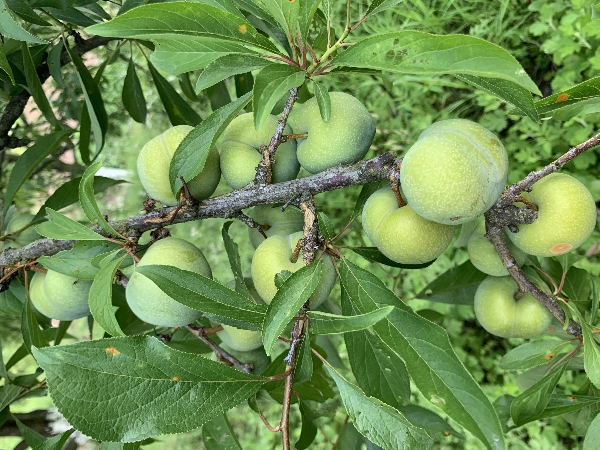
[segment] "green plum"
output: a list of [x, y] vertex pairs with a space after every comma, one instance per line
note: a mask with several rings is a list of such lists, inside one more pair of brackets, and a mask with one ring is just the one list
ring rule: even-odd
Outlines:
[[[262, 159], [262, 155], [259, 148], [263, 145], [268, 146], [274, 134], [279, 121], [276, 116], [269, 115], [258, 132], [254, 127], [253, 113], [246, 113], [238, 116], [232, 120], [223, 133], [221, 140], [220, 157], [221, 171], [226, 182], [232, 189], [238, 189], [252, 182], [256, 175], [256, 168]], [[279, 145], [275, 155], [275, 163], [272, 168], [272, 182], [276, 183], [295, 179], [300, 168], [296, 155], [296, 143], [293, 139]], [[286, 134], [292, 134], [292, 128], [287, 124], [282, 133]]]
[[[274, 235], [263, 241], [256, 250], [252, 259], [251, 272], [255, 288], [265, 303], [270, 304], [277, 291], [274, 279], [276, 274], [285, 270], [293, 273], [305, 265], [301, 255], [295, 263], [291, 262], [292, 255], [298, 241], [303, 235], [302, 231], [285, 236]], [[329, 255], [323, 255], [323, 273], [315, 291], [310, 298], [310, 306], [314, 309], [326, 300], [334, 285], [337, 277], [334, 265]]]
[[[522, 295], [519, 299], [515, 300], [518, 289], [516, 284], [510, 276], [500, 277], [489, 276], [480, 283], [475, 295], [474, 306], [477, 319], [483, 328], [491, 334], [507, 338], [519, 338], [530, 339], [536, 337], [549, 327], [552, 320], [552, 315], [544, 306], [529, 293]], [[550, 293], [546, 287], [542, 285], [542, 290]]]
[[[20, 248], [42, 237], [36, 232], [35, 227], [29, 227], [6, 241], [4, 247], [7, 248]], [[15, 232], [27, 225], [34, 219], [34, 215], [28, 214], [20, 214], [14, 213], [11, 219], [6, 226], [6, 234]]]
[[226, 344], [230, 348], [241, 352], [245, 352], [257, 349], [263, 345], [261, 332], [253, 330], [246, 330], [223, 324], [223, 330], [216, 332], [222, 342]]
[[[480, 220], [470, 237], [467, 246], [467, 250], [470, 260], [475, 267], [482, 272], [496, 277], [510, 275], [499, 256], [493, 244], [486, 235], [485, 222]], [[525, 253], [509, 241], [507, 241], [508, 247], [518, 266], [523, 265], [527, 259], [527, 254]]]
[[477, 123], [462, 119], [451, 119], [434, 123], [425, 129], [414, 144], [407, 152], [402, 162], [400, 177], [402, 188], [408, 203], [417, 214], [429, 220], [440, 223], [455, 225], [471, 221], [481, 215], [491, 207], [499, 197], [505, 186], [508, 170], [508, 160], [506, 150], [498, 138], [491, 132]]
[[295, 134], [307, 134], [306, 139], [298, 139], [298, 160], [303, 168], [313, 174], [326, 170], [337, 165], [353, 163], [363, 158], [369, 149], [375, 133], [375, 121], [364, 105], [357, 99], [349, 94], [341, 92], [329, 92], [331, 103], [331, 117], [327, 123], [322, 120], [316, 98], [312, 98], [303, 104], [297, 107], [290, 119]]
[[88, 301], [90, 288], [92, 284], [92, 280], [81, 280], [49, 269], [46, 273], [36, 272], [32, 278], [29, 289], [30, 297], [33, 306], [41, 313], [49, 318], [58, 320], [69, 321], [88, 316], [90, 313]]
[[[147, 142], [143, 147], [138, 155], [137, 166], [138, 175], [143, 186], [150, 198], [160, 201], [163, 205], [170, 206], [178, 205], [179, 200], [172, 193], [169, 177], [169, 167], [173, 156], [178, 146], [193, 128], [186, 125], [180, 125], [171, 128]], [[216, 148], [210, 148], [203, 170], [191, 180], [186, 180], [192, 196], [198, 200], [209, 198], [215, 190], [220, 180], [219, 155]]]
[[384, 255], [396, 262], [403, 264], [421, 264], [433, 260], [443, 253], [450, 243], [454, 235], [455, 227], [430, 221], [416, 214], [409, 205], [399, 207], [397, 199], [390, 187], [384, 187], [372, 194], [365, 204], [362, 214], [363, 229], [374, 244]]
[[[172, 327], [183, 326], [192, 323], [200, 317], [201, 313], [178, 302], [162, 291], [155, 283], [135, 270], [129, 280], [126, 290], [127, 303], [135, 315], [142, 320], [153, 325]], [[179, 238], [168, 237], [154, 243], [146, 252], [135, 268], [147, 265], [166, 265], [193, 272], [212, 278], [212, 272], [208, 263], [202, 252], [194, 244]]]
[[533, 186], [531, 192], [524, 192], [521, 196], [538, 206], [538, 217], [532, 224], [518, 225], [519, 233], [506, 233], [514, 244], [526, 253], [537, 256], [546, 257], [560, 255], [580, 246], [590, 236], [596, 225], [597, 215], [596, 205], [591, 194], [583, 184], [571, 176], [559, 173], [553, 173], [536, 182]]
[[[302, 211], [292, 206], [290, 206], [283, 211], [278, 207], [274, 207], [271, 205], [260, 205], [252, 208], [247, 215], [260, 224], [268, 237], [275, 235], [288, 235], [303, 230], [304, 222], [304, 215]], [[255, 249], [266, 239], [254, 228], [248, 228], [249, 239]]]

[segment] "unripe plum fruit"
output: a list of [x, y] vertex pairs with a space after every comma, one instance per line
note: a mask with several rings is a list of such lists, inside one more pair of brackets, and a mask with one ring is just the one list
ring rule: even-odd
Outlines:
[[308, 134], [307, 138], [298, 140], [298, 160], [303, 168], [313, 174], [326, 170], [337, 165], [356, 162], [363, 158], [369, 149], [375, 133], [375, 121], [364, 105], [357, 99], [349, 94], [341, 92], [329, 92], [331, 103], [331, 117], [327, 123], [322, 120], [316, 98], [312, 98], [297, 108], [289, 118], [295, 134]]
[[[278, 290], [275, 284], [275, 275], [282, 271], [286, 270], [293, 273], [305, 266], [301, 254], [295, 263], [290, 261], [298, 241], [303, 235], [302, 231], [287, 236], [275, 235], [263, 241], [256, 250], [253, 257], [251, 267], [251, 273], [255, 288], [265, 303], [270, 304]], [[323, 255], [323, 272], [316, 289], [310, 298], [310, 307], [314, 309], [326, 300], [334, 285], [337, 277], [334, 265], [329, 255]]]
[[[470, 237], [467, 246], [467, 250], [470, 260], [475, 267], [482, 272], [497, 277], [510, 275], [499, 256], [493, 244], [486, 235], [485, 222], [481, 221], [476, 227]], [[528, 255], [509, 241], [507, 243], [510, 253], [515, 259], [518, 266], [524, 265]]]
[[223, 324], [223, 330], [216, 332], [222, 342], [226, 344], [230, 348], [241, 352], [245, 352], [257, 349], [263, 345], [261, 332], [254, 330], [246, 330]]
[[[127, 285], [126, 292], [127, 303], [135, 315], [145, 322], [159, 326], [175, 327], [182, 326], [192, 323], [200, 317], [201, 313], [178, 302], [162, 291], [156, 284], [136, 270], [132, 275]], [[197, 273], [210, 278], [212, 274], [209, 264], [200, 249], [190, 242], [178, 238], [168, 237], [152, 244], [135, 268], [147, 265], [166, 265]]]
[[520, 194], [538, 207], [538, 218], [531, 224], [518, 225], [519, 233], [506, 233], [515, 245], [528, 254], [543, 257], [549, 257], [564, 254], [584, 243], [591, 234], [596, 224], [597, 214], [595, 203], [591, 194], [583, 184], [571, 176], [560, 173], [553, 173], [534, 183], [531, 191]]
[[[552, 320], [552, 315], [543, 305], [530, 294], [526, 293], [517, 300], [515, 298], [518, 288], [511, 276], [499, 277], [488, 276], [479, 286], [475, 294], [474, 307], [477, 319], [483, 328], [491, 334], [507, 338], [519, 338], [530, 339], [535, 337], [548, 328]], [[542, 290], [549, 292], [546, 287], [542, 285]]]
[[[220, 151], [220, 163], [223, 176], [227, 184], [234, 189], [238, 189], [253, 181], [256, 175], [256, 168], [262, 159], [262, 155], [259, 148], [262, 144], [268, 147], [277, 127], [278, 121], [277, 116], [269, 115], [258, 132], [254, 127], [253, 113], [244, 113], [233, 119], [223, 132]], [[275, 154], [275, 163], [272, 167], [272, 182], [276, 183], [295, 179], [300, 169], [296, 154], [296, 143], [293, 139], [279, 145]], [[282, 134], [292, 134], [292, 128], [287, 124]]]
[[364, 206], [362, 214], [362, 222], [364, 231], [378, 249], [387, 257], [396, 262], [403, 264], [421, 264], [437, 258], [449, 245], [454, 235], [455, 227], [430, 221], [416, 214], [409, 205], [399, 207], [397, 199], [389, 186], [380, 189], [371, 195]]
[[508, 171], [508, 160], [506, 150], [498, 138], [491, 132], [477, 123], [462, 119], [451, 119], [434, 123], [425, 129], [414, 144], [407, 152], [403, 159], [400, 174], [401, 185], [408, 203], [417, 214], [429, 220], [445, 224], [455, 225], [470, 221], [481, 215], [491, 207], [499, 197], [505, 185]]
[[[304, 216], [303, 212], [296, 208], [291, 206], [282, 211], [279, 207], [274, 207], [271, 205], [259, 205], [252, 208], [247, 215], [260, 224], [268, 237], [275, 235], [288, 235], [303, 230], [304, 222]], [[249, 237], [250, 241], [254, 248], [257, 248], [265, 239], [257, 229], [253, 228], [248, 228]]]
[[[10, 237], [11, 238], [5, 241], [5, 248], [20, 248], [42, 237], [36, 232], [35, 227], [29, 227], [18, 234]], [[6, 234], [16, 232], [28, 224], [33, 220], [34, 216], [30, 214], [18, 214], [16, 212], [6, 226]]]
[[30, 297], [33, 306], [42, 314], [52, 319], [67, 321], [73, 320], [88, 316], [90, 313], [88, 300], [92, 281], [78, 279], [49, 269], [46, 273], [36, 272], [32, 278], [29, 289]]
[[[184, 138], [189, 134], [193, 127], [185, 125], [180, 125], [171, 128], [147, 142], [143, 147], [138, 155], [137, 166], [138, 175], [143, 186], [150, 198], [160, 201], [163, 205], [170, 206], [178, 205], [179, 200], [172, 193], [169, 175], [169, 169], [172, 158], [177, 148]], [[220, 179], [219, 156], [217, 148], [210, 148], [203, 170], [191, 180], [185, 180], [194, 199], [201, 200], [208, 198], [215, 191]]]

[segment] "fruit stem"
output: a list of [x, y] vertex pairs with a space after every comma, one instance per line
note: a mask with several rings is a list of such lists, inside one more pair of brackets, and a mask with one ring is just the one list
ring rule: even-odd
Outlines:
[[[191, 325], [187, 325], [186, 328], [193, 334], [201, 340], [211, 348], [215, 354], [218, 362], [226, 362], [245, 373], [251, 373], [253, 368], [253, 364], [242, 363], [233, 356], [224, 350], [206, 336], [207, 332], [204, 327], [202, 327]], [[214, 328], [208, 329], [213, 330]]]
[[518, 197], [518, 201], [525, 204], [526, 205], [531, 209], [535, 211], [538, 211], [538, 206], [532, 202], [523, 197], [524, 196], [519, 195]]

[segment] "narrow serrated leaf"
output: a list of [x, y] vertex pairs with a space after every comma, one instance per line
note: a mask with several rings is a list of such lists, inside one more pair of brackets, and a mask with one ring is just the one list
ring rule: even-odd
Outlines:
[[2, 31], [2, 35], [20, 41], [36, 44], [46, 44], [49, 42], [38, 38], [21, 27], [14, 19], [6, 3], [6, 0], [1, 0], [0, 7], [0, 28]]
[[534, 103], [539, 115], [548, 115], [563, 108], [569, 107], [578, 103], [600, 97], [600, 76], [585, 81], [570, 88], [542, 99]]
[[47, 62], [49, 71], [56, 84], [61, 88], [66, 88], [62, 75], [61, 64], [61, 59], [62, 51], [64, 47], [63, 40], [61, 39], [48, 51], [48, 55]]
[[0, 43], [0, 69], [4, 70], [9, 77], [13, 85], [16, 85], [12, 69], [6, 57], [6, 56], [3, 43]]
[[300, 2], [300, 6], [298, 14], [298, 25], [303, 42], [306, 42], [312, 21], [320, 3], [321, 3], [321, 0], [305, 0]]
[[527, 370], [547, 363], [563, 352], [567, 348], [573, 344], [568, 341], [564, 341], [557, 339], [545, 339], [525, 343], [511, 350], [502, 357], [499, 363], [499, 367], [504, 370]]
[[321, 278], [323, 269], [323, 262], [319, 260], [301, 268], [289, 277], [278, 290], [268, 307], [264, 320], [263, 327], [263, 341], [266, 353], [270, 355], [274, 345], [283, 330], [313, 293], [317, 286]]
[[582, 327], [584, 347], [583, 345], [584, 353], [584, 363], [585, 371], [591, 382], [598, 388], [600, 388], [600, 348], [597, 341], [596, 341], [592, 332], [592, 328], [582, 320], [580, 322]]
[[255, 129], [260, 129], [275, 105], [290, 89], [301, 86], [305, 78], [305, 72], [296, 67], [283, 64], [274, 63], [266, 66], [258, 73], [255, 79], [253, 93], [253, 100], [254, 122]]
[[[123, 336], [125, 335], [116, 319], [112, 301], [112, 293], [113, 281], [116, 271], [127, 256], [125, 253], [124, 255], [109, 262], [99, 270], [92, 283], [89, 294], [89, 305], [91, 313], [98, 324], [108, 333], [113, 336]], [[116, 250], [114, 255], [121, 250]]]
[[92, 265], [92, 260], [99, 255], [105, 255], [121, 247], [120, 245], [106, 241], [84, 241], [76, 244], [72, 249], [63, 251], [51, 256], [41, 256], [37, 261], [46, 268], [77, 278], [91, 280], [95, 277], [100, 269]]
[[470, 261], [466, 262], [447, 271], [431, 282], [420, 292], [417, 295], [418, 298], [443, 303], [472, 305], [476, 288], [488, 276], [475, 268]]
[[34, 357], [46, 373], [49, 390], [54, 404], [72, 426], [94, 439], [115, 442], [134, 442], [158, 435], [184, 432], [197, 428], [257, 392], [265, 383], [264, 379], [253, 375], [249, 375], [199, 355], [177, 351], [167, 346], [154, 337], [146, 336], [133, 336], [82, 342], [66, 346], [56, 346], [33, 350]]
[[127, 71], [124, 82], [122, 92], [122, 99], [123, 105], [133, 120], [139, 123], [145, 123], [147, 111], [146, 102], [139, 78], [138, 77], [132, 57], [130, 58]]
[[97, 225], [110, 235], [115, 236], [120, 236], [118, 232], [109, 224], [100, 210], [94, 196], [94, 185], [95, 173], [101, 168], [102, 164], [100, 161], [97, 161], [88, 167], [82, 176], [79, 186], [79, 198], [82, 209], [90, 221], [95, 225]]
[[38, 25], [43, 26], [51, 26], [51, 23], [45, 20], [36, 13], [31, 6], [28, 5], [26, 1], [20, 0], [6, 0], [7, 6], [17, 15], [28, 22]]
[[312, 79], [313, 83], [315, 96], [319, 109], [320, 115], [323, 121], [327, 123], [331, 117], [331, 102], [329, 94], [326, 87], [320, 83]]
[[31, 352], [32, 346], [39, 347], [44, 347], [48, 345], [48, 342], [44, 334], [40, 328], [39, 324], [35, 316], [32, 303], [28, 296], [24, 306], [21, 323], [21, 329], [24, 345], [28, 353]]
[[49, 221], [41, 224], [36, 227], [36, 230], [40, 235], [45, 236], [51, 239], [62, 240], [92, 240], [96, 241], [105, 239], [102, 236], [83, 225], [55, 211], [50, 208], [46, 208], [46, 212], [49, 216]]
[[0, 387], [0, 411], [2, 410], [12, 403], [25, 389], [22, 387], [12, 384], [7, 384]]
[[319, 228], [324, 237], [328, 240], [334, 238], [336, 234], [335, 229], [331, 220], [325, 213], [319, 211], [317, 214], [318, 218]]
[[590, 425], [585, 435], [583, 446], [583, 450], [598, 450], [600, 441], [600, 413], [594, 419]]
[[21, 49], [23, 57], [23, 71], [27, 84], [27, 88], [42, 114], [45, 118], [55, 129], [59, 127], [59, 123], [50, 104], [38, 75], [27, 43], [23, 42], [21, 44]]
[[307, 314], [310, 320], [309, 325], [311, 332], [315, 334], [338, 334], [356, 331], [370, 327], [384, 318], [393, 311], [393, 305], [388, 307], [380, 308], [365, 314], [350, 316], [339, 315], [316, 311], [309, 311]]
[[277, 22], [285, 32], [288, 42], [293, 42], [298, 29], [298, 18], [301, 1], [279, 0], [256, 0]]
[[72, 428], [68, 430], [55, 436], [50, 437], [40, 444], [34, 447], [33, 446], [33, 450], [62, 450], [64, 446], [73, 432], [76, 430]]
[[241, 265], [238, 245], [229, 235], [229, 229], [233, 222], [229, 221], [223, 225], [222, 232], [222, 237], [232, 272], [234, 276], [235, 284], [235, 291], [252, 300], [252, 298], [245, 281]]
[[350, 247], [349, 249], [366, 259], [370, 261], [375, 262], [386, 265], [392, 267], [402, 268], [409, 269], [419, 269], [427, 267], [431, 265], [435, 260], [430, 261], [426, 263], [420, 264], [408, 264], [398, 263], [388, 258], [380, 252], [377, 247]]
[[207, 65], [200, 75], [196, 83], [195, 92], [199, 93], [203, 90], [216, 84], [217, 83], [235, 75], [249, 72], [253, 70], [260, 69], [270, 64], [269, 60], [257, 56], [242, 54], [230, 54], [221, 57]]
[[202, 428], [202, 442], [206, 448], [206, 450], [242, 450], [230, 424], [225, 414], [216, 417], [212, 420], [204, 424]]
[[367, 16], [374, 15], [387, 9], [397, 5], [397, 4], [402, 3], [403, 0], [373, 0], [370, 4], [366, 14], [364, 15]]

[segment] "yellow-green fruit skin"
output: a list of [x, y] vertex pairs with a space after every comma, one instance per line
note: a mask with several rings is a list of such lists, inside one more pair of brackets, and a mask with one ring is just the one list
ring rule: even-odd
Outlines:
[[[173, 156], [178, 146], [193, 128], [186, 125], [180, 125], [171, 128], [147, 142], [143, 147], [138, 155], [137, 166], [138, 175], [143, 186], [150, 198], [160, 201], [163, 205], [170, 206], [178, 205], [178, 201], [172, 192], [169, 177], [169, 167]], [[215, 191], [220, 179], [219, 156], [217, 148], [211, 148], [207, 157], [203, 170], [196, 177], [186, 182], [194, 199], [201, 200], [208, 198]]]
[[[228, 185], [234, 189], [238, 189], [253, 181], [256, 175], [256, 168], [262, 158], [259, 148], [262, 144], [268, 147], [277, 127], [278, 121], [277, 116], [269, 115], [258, 132], [254, 127], [253, 113], [246, 113], [238, 116], [232, 120], [223, 133], [220, 154], [220, 160], [223, 177]], [[300, 169], [296, 154], [296, 143], [293, 139], [279, 145], [275, 155], [275, 163], [272, 167], [272, 182], [276, 183], [295, 179]], [[282, 133], [286, 134], [292, 134], [292, 128], [287, 124]]]
[[73, 320], [88, 316], [90, 314], [89, 305], [89, 292], [92, 284], [92, 280], [81, 280], [49, 269], [46, 274], [34, 274], [30, 288], [30, 296], [32, 303], [37, 310], [44, 315], [52, 319], [67, 321]]
[[572, 176], [560, 173], [553, 173], [536, 182], [533, 186], [531, 192], [524, 192], [521, 196], [538, 206], [538, 217], [532, 224], [518, 225], [519, 233], [507, 232], [508, 237], [515, 245], [528, 254], [543, 257], [548, 257], [560, 255], [580, 246], [591, 234], [596, 224], [597, 216], [596, 207], [593, 197], [584, 185]]
[[[481, 221], [476, 227], [468, 241], [467, 250], [471, 263], [479, 270], [489, 275], [498, 277], [510, 275], [499, 256], [492, 242], [486, 237], [485, 222]], [[509, 241], [508, 240], [508, 247], [511, 254], [515, 259], [518, 266], [524, 265], [528, 255]]]
[[455, 227], [451, 225], [445, 225], [427, 220], [416, 214], [409, 205], [400, 208], [393, 192], [390, 187], [384, 187], [371, 195], [365, 204], [362, 215], [362, 222], [365, 233], [382, 253], [393, 261], [403, 264], [421, 264], [433, 260], [443, 253], [450, 243], [454, 235]]
[[223, 343], [224, 343], [232, 349], [243, 352], [254, 350], [262, 346], [262, 336], [260, 331], [246, 330], [223, 324], [223, 330], [217, 332], [217, 334]]
[[[283, 211], [278, 207], [274, 207], [271, 205], [260, 205], [251, 209], [247, 215], [263, 226], [263, 230], [268, 237], [275, 235], [288, 235], [303, 230], [304, 222], [304, 214], [296, 208], [290, 206]], [[249, 240], [255, 249], [266, 239], [254, 228], [248, 228]]]
[[499, 197], [505, 185], [508, 172], [508, 160], [506, 150], [498, 138], [491, 132], [477, 123], [462, 119], [451, 119], [434, 123], [424, 130], [414, 144], [407, 152], [402, 162], [400, 177], [402, 188], [408, 203], [417, 214], [429, 220], [440, 223], [457, 225], [473, 220], [489, 209]]
[[193, 244], [182, 239], [170, 237], [156, 242], [150, 247], [141, 259], [127, 285], [126, 292], [127, 303], [135, 315], [142, 320], [148, 323], [159, 326], [175, 327], [182, 326], [192, 323], [200, 317], [201, 313], [178, 302], [166, 294], [152, 281], [138, 272], [137, 268], [147, 265], [166, 265], [197, 273], [212, 278], [212, 272], [208, 263], [202, 252]]
[[[20, 248], [42, 237], [36, 232], [34, 227], [30, 227], [18, 234], [10, 238], [10, 240], [5, 241], [5, 248]], [[34, 216], [30, 214], [17, 214], [15, 213], [9, 222], [6, 227], [6, 233], [12, 233], [19, 230], [31, 222]]]
[[327, 123], [322, 120], [316, 98], [312, 98], [300, 106], [290, 119], [295, 134], [308, 134], [307, 139], [298, 139], [298, 159], [302, 167], [309, 172], [314, 174], [338, 165], [356, 162], [363, 158], [369, 149], [375, 133], [375, 121], [364, 105], [357, 99], [349, 94], [341, 92], [329, 92], [331, 103], [331, 117]]
[[553, 317], [546, 308], [528, 292], [516, 301], [514, 297], [517, 292], [517, 285], [510, 276], [502, 277], [496, 277], [488, 276], [479, 286], [475, 294], [474, 307], [477, 319], [482, 327], [491, 334], [507, 338], [519, 338], [530, 339], [536, 337], [549, 327]]
[[[294, 273], [305, 265], [301, 255], [294, 264], [290, 260], [298, 240], [303, 236], [301, 231], [287, 236], [275, 235], [263, 241], [256, 250], [253, 257], [251, 267], [251, 274], [256, 290], [266, 304], [270, 304], [277, 292], [277, 288], [274, 281], [275, 275], [284, 270]], [[326, 300], [334, 285], [337, 277], [334, 265], [329, 254], [323, 257], [323, 270], [321, 278], [315, 291], [310, 298], [310, 306], [313, 310]]]

